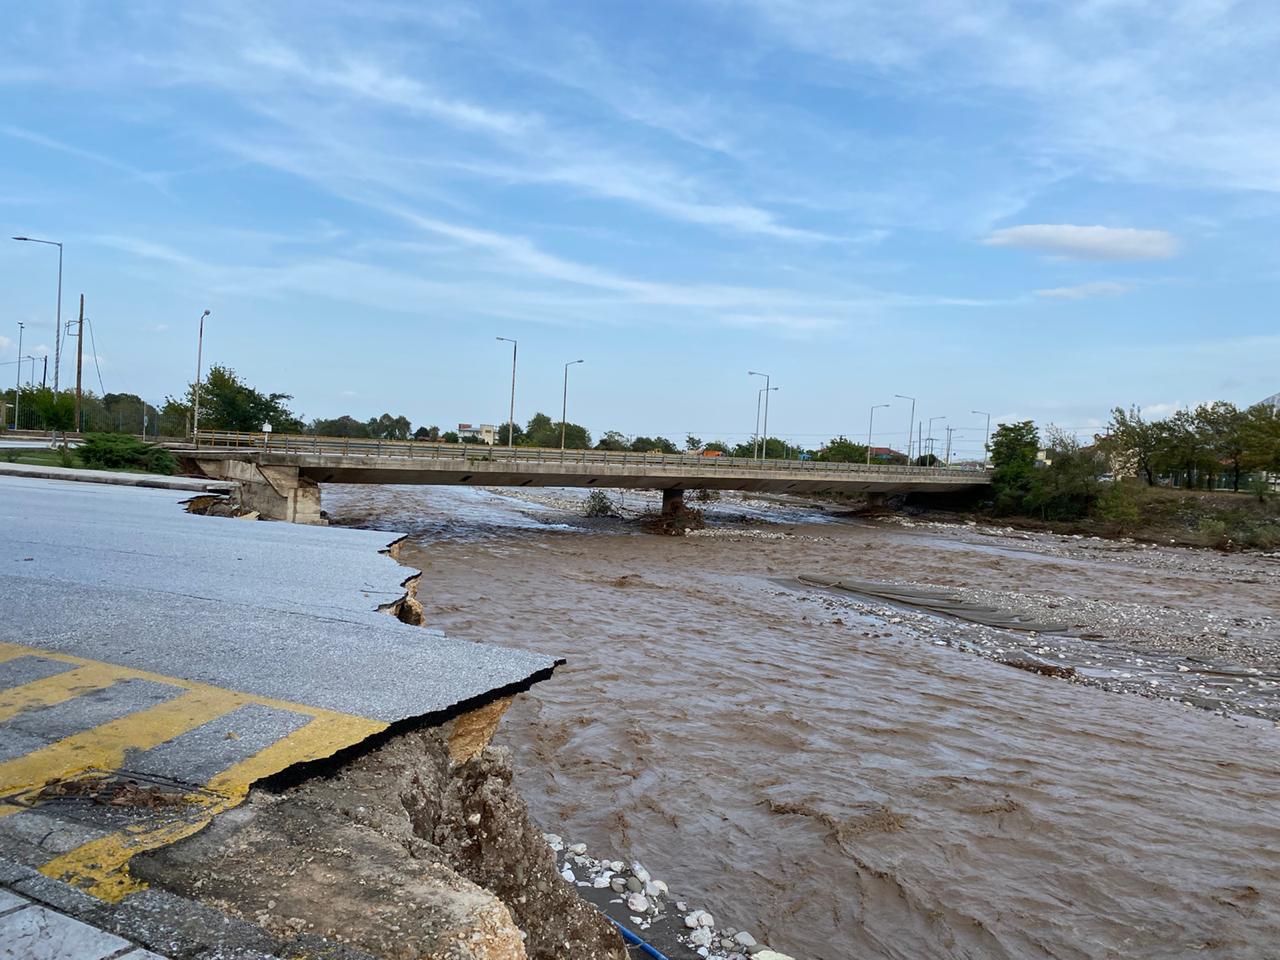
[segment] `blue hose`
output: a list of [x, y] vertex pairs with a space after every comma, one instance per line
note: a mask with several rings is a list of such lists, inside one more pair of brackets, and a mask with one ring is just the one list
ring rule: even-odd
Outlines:
[[669, 960], [665, 956], [653, 947], [639, 938], [637, 935], [610, 917], [609, 919], [618, 929], [627, 942], [640, 948], [641, 952], [656, 960]]

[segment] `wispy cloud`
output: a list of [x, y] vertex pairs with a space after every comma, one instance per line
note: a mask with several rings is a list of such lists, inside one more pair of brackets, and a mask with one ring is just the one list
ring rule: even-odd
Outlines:
[[1066, 258], [1115, 261], [1165, 259], [1175, 256], [1181, 248], [1177, 237], [1165, 231], [1064, 224], [1030, 224], [996, 230], [983, 240], [984, 245], [1028, 249]]
[[1128, 285], [1123, 283], [1110, 281], [1096, 281], [1067, 286], [1035, 290], [1036, 295], [1043, 298], [1069, 300], [1080, 300], [1098, 297], [1117, 296], [1129, 292], [1132, 288]]

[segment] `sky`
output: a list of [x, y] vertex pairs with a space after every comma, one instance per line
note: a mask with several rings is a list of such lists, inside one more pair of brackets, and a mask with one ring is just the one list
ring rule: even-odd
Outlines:
[[[415, 425], [506, 420], [511, 348], [495, 337], [519, 339], [516, 419], [544, 410], [558, 420], [567, 361], [569, 418], [592, 430], [743, 440], [755, 430], [760, 370], [771, 375], [769, 433], [809, 447], [840, 433], [863, 441], [876, 403], [874, 442], [903, 447], [911, 414], [952, 428], [958, 456], [981, 450], [987, 410], [996, 422], [1027, 419], [1092, 434], [1118, 404], [1157, 415], [1213, 398], [1249, 404], [1280, 390], [1280, 21], [1270, 0], [902, 0], [892, 3], [822, 0], [575, 0], [129, 3], [3, 1], [0, 16], [0, 224], [4, 232], [64, 243], [64, 320], [84, 293], [98, 366], [85, 382], [161, 401], [194, 379], [198, 317], [207, 308], [203, 360], [229, 365], [260, 389], [288, 393], [304, 417], [407, 415]], [[0, 257], [0, 376], [13, 377], [20, 321], [24, 354], [53, 354], [57, 248], [3, 240]]]

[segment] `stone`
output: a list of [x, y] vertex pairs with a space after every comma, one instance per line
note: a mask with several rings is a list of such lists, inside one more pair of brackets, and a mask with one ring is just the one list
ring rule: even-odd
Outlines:
[[753, 946], [757, 944], [756, 940], [749, 932], [741, 931], [735, 935], [733, 939], [736, 944], [747, 947]]
[[587, 847], [586, 843], [578, 843], [571, 845], [567, 848], [569, 853], [577, 856], [581, 856], [586, 853]]
[[709, 947], [712, 941], [713, 937], [710, 927], [697, 927], [689, 936], [690, 940], [695, 946], [704, 947]]
[[751, 954], [753, 960], [794, 960], [793, 957], [772, 950], [767, 949]]
[[626, 898], [626, 903], [629, 910], [638, 913], [644, 913], [648, 912], [650, 904], [648, 899], [643, 893], [632, 893]]
[[632, 873], [639, 879], [642, 884], [648, 882], [651, 878], [649, 872], [638, 862], [632, 862], [631, 867]]
[[625, 882], [627, 890], [634, 893], [638, 893], [642, 892], [644, 888], [644, 883], [638, 878], [633, 876], [626, 878]]

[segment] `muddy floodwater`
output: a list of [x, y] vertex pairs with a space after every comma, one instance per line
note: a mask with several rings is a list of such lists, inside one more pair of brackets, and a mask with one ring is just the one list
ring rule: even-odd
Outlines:
[[[430, 624], [456, 636], [558, 654], [568, 663], [514, 706], [498, 735], [516, 754], [522, 792], [544, 828], [585, 843], [599, 856], [634, 857], [698, 905], [797, 958], [1280, 958], [1280, 732], [1275, 721], [1280, 562], [1266, 558], [840, 518], [816, 507], [723, 503], [703, 536], [676, 539], [643, 535], [622, 521], [583, 522], [567, 503], [467, 489], [325, 487], [325, 506], [337, 522], [396, 529], [411, 536], [401, 559], [425, 572], [419, 594]], [[801, 573], [952, 587], [1068, 625], [1066, 646], [854, 597], [840, 597], [793, 582]], [[1052, 660], [1081, 659], [1067, 680], [998, 662], [1007, 648]]]

